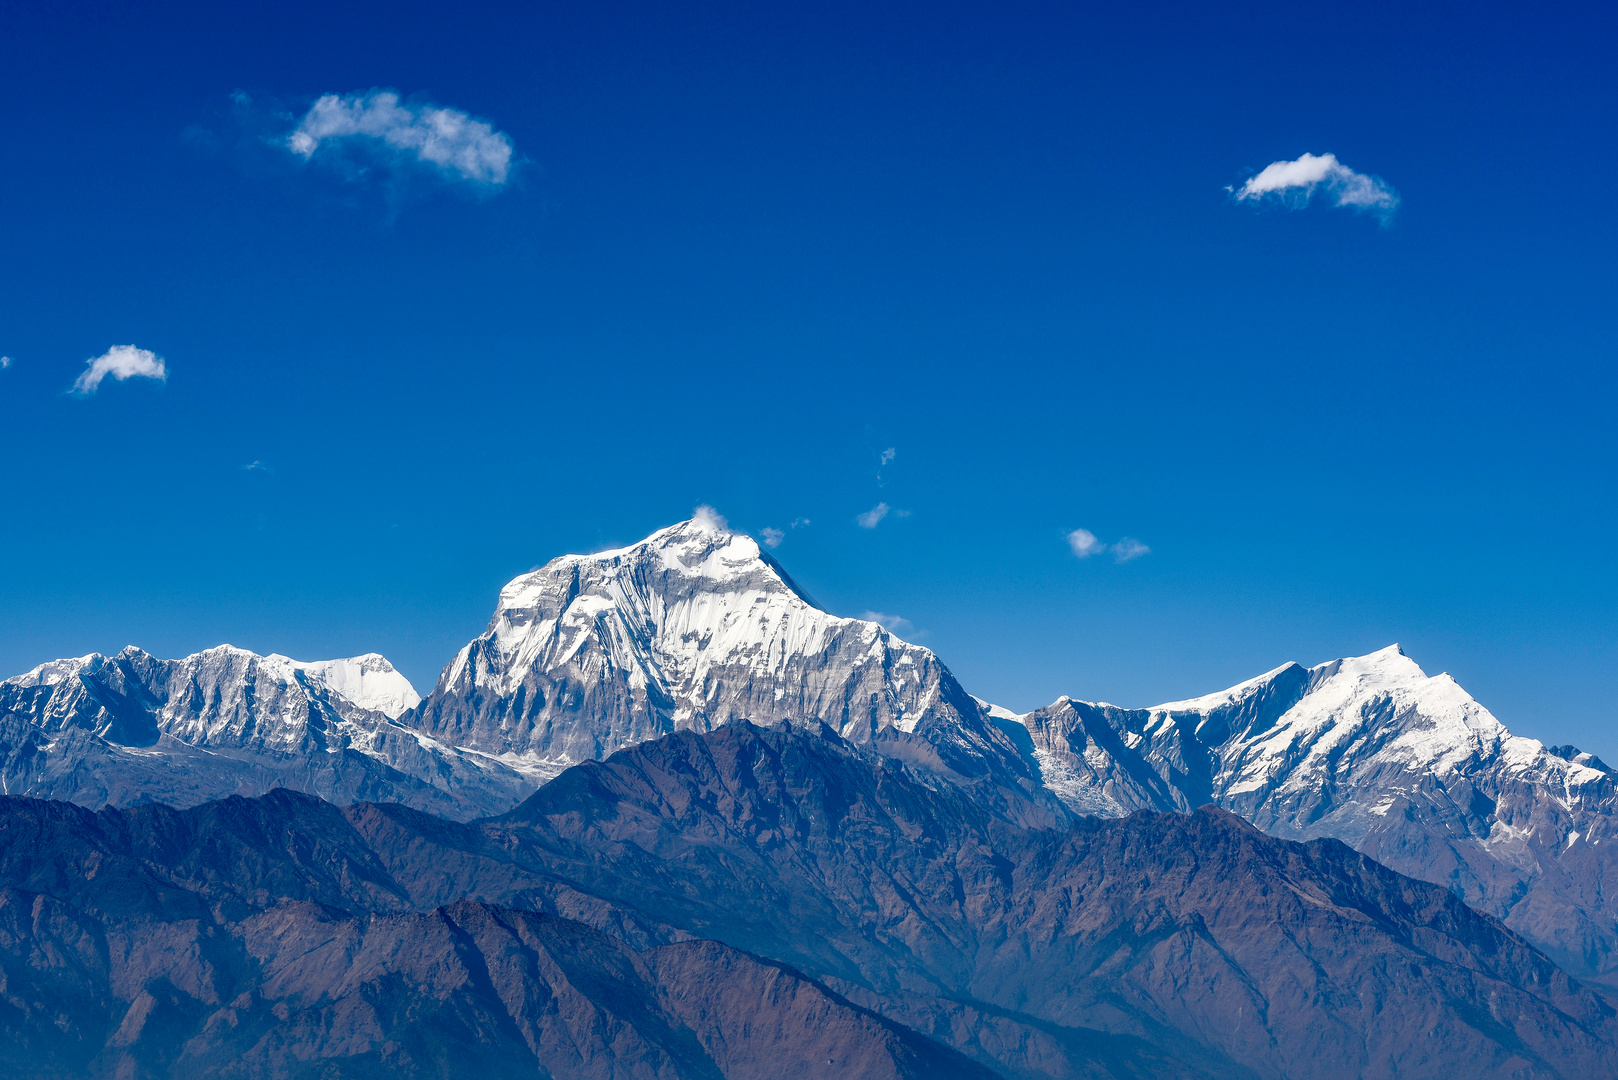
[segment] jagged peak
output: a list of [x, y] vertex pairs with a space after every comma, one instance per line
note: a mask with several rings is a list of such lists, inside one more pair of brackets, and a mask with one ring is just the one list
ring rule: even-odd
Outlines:
[[1406, 654], [1398, 642], [1362, 656], [1341, 658], [1318, 665], [1310, 669], [1313, 683], [1317, 684], [1328, 678], [1344, 676], [1360, 679], [1407, 683], [1430, 678], [1420, 666]]
[[291, 665], [362, 708], [382, 713], [393, 720], [420, 703], [421, 697], [409, 680], [381, 654], [371, 652], [348, 658], [309, 662], [301, 662], [276, 654], [266, 658]]
[[1366, 689], [1420, 686], [1424, 683], [1442, 681], [1455, 684], [1447, 673], [1429, 677], [1396, 643], [1362, 656], [1339, 658], [1306, 668], [1295, 661], [1289, 661], [1260, 675], [1224, 689], [1194, 698], [1168, 702], [1150, 707], [1148, 711], [1156, 713], [1206, 713], [1243, 700], [1266, 689], [1282, 677], [1292, 672], [1307, 672], [1308, 678], [1305, 695], [1316, 693], [1330, 680], [1351, 680]]
[[658, 569], [715, 589], [746, 579], [757, 580], [761, 574], [810, 607], [824, 610], [750, 535], [730, 529], [722, 517], [701, 506], [692, 518], [660, 529], [634, 544], [588, 553], [564, 554], [509, 581], [500, 592], [498, 609], [502, 611], [532, 607], [550, 581], [587, 567], [608, 575], [616, 568], [642, 567], [650, 563]]
[[20, 675], [4, 680], [9, 683], [26, 686], [54, 685], [77, 674], [85, 668], [105, 661], [106, 657], [97, 651], [83, 656], [71, 658], [63, 658], [45, 662]]
[[217, 658], [238, 660], [248, 662], [267, 659], [264, 655], [227, 643], [221, 644], [197, 651], [180, 659], [178, 663], [188, 663]]
[[[393, 719], [421, 701], [413, 686], [382, 654], [372, 652], [349, 658], [304, 662], [276, 653], [262, 655], [224, 642], [174, 661], [161, 661], [145, 650], [130, 644], [109, 658], [116, 661], [148, 660], [195, 669], [217, 659], [233, 666], [250, 667], [286, 682], [294, 681], [295, 672], [303, 672], [325, 687], [364, 709], [381, 712]], [[93, 674], [110, 660], [105, 654], [93, 653], [84, 656], [50, 661], [5, 681], [26, 686], [55, 685], [82, 673]]]

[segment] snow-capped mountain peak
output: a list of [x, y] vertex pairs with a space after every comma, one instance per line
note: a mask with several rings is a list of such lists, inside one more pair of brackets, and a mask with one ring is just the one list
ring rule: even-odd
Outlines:
[[459, 652], [418, 714], [433, 737], [488, 753], [540, 776], [679, 729], [708, 730], [736, 720], [825, 722], [853, 741], [870, 743], [885, 732], [919, 735], [956, 766], [981, 770], [989, 758], [1023, 771], [1022, 758], [929, 650], [904, 641], [873, 621], [838, 617], [822, 610], [750, 536], [729, 530], [715, 514], [700, 514], [626, 547], [584, 555], [564, 555], [508, 583], [486, 632]]
[[91, 653], [80, 657], [59, 659], [41, 664], [21, 675], [13, 677], [5, 682], [21, 687], [55, 686], [65, 680], [73, 677], [87, 667], [104, 661], [105, 657], [98, 653]]
[[525, 793], [523, 777], [495, 763], [471, 758], [391, 722], [418, 700], [408, 681], [377, 653], [331, 661], [301, 662], [279, 655], [263, 656], [226, 644], [177, 660], [159, 659], [132, 645], [110, 657], [99, 654], [50, 662], [0, 684], [0, 786], [7, 792], [68, 799], [93, 805], [153, 800], [184, 806], [232, 794], [257, 794], [282, 785], [348, 801], [357, 797], [400, 798], [462, 817], [509, 806]]
[[[806, 605], [813, 606], [775, 561], [768, 556], [751, 537], [694, 519], [658, 531], [636, 545], [586, 554], [567, 554], [512, 580], [501, 590], [497, 611], [490, 628], [504, 638], [526, 634], [525, 613], [544, 605], [554, 593], [556, 580], [577, 578], [586, 583], [616, 581], [623, 573], [653, 575], [683, 581], [704, 592], [724, 592], [733, 587], [763, 595], [791, 594]], [[625, 591], [608, 585], [601, 596], [614, 598]], [[588, 600], [578, 610], [586, 615], [593, 606]]]
[[1361, 657], [1341, 659], [1312, 668], [1302, 696], [1267, 729], [1248, 735], [1222, 751], [1226, 776], [1221, 790], [1230, 796], [1282, 786], [1318, 787], [1346, 753], [1375, 745], [1377, 754], [1398, 756], [1406, 765], [1424, 761], [1432, 769], [1452, 768], [1456, 759], [1475, 755], [1482, 740], [1500, 738], [1505, 729], [1447, 675], [1429, 677], [1395, 645]]
[[396, 670], [385, 657], [375, 652], [349, 658], [301, 663], [279, 654], [271, 654], [263, 658], [269, 664], [283, 665], [288, 671], [297, 671], [363, 709], [381, 713], [392, 720], [418, 705], [421, 698], [407, 678]]
[[1334, 836], [1401, 872], [1444, 884], [1581, 970], [1618, 978], [1618, 905], [1599, 884], [1618, 828], [1618, 777], [1590, 755], [1515, 735], [1446, 673], [1430, 676], [1396, 645], [1363, 656], [1340, 659], [1308, 668], [1290, 663], [1219, 693], [1136, 711], [1065, 699], [1025, 716], [1045, 782], [1079, 812], [1120, 816], [1142, 808], [1184, 810], [1212, 801], [1276, 835], [1298, 839]]
[[[1111, 729], [1125, 756], [1137, 756], [1167, 782], [1185, 764], [1171, 803], [1193, 805], [1212, 798], [1274, 830], [1295, 814], [1272, 810], [1277, 806], [1320, 806], [1318, 800], [1337, 798], [1338, 811], [1358, 815], [1387, 813], [1386, 798], [1370, 807], [1342, 797], [1344, 777], [1369, 772], [1379, 776], [1378, 789], [1385, 793], [1393, 771], [1411, 778], [1432, 777], [1445, 784], [1473, 773], [1481, 761], [1512, 775], [1530, 776], [1563, 789], [1599, 781], [1607, 774], [1578, 755], [1553, 756], [1538, 741], [1514, 736], [1447, 673], [1430, 676], [1396, 644], [1366, 655], [1339, 659], [1306, 669], [1292, 662], [1223, 691], [1140, 710], [1062, 699], [1026, 718], [1058, 774], [1074, 752], [1063, 741], [1081, 736], [1099, 788], [1116, 763], [1096, 756], [1108, 737], [1097, 725]], [[1119, 787], [1115, 812], [1128, 813], [1146, 795], [1128, 795]]]
[[[319, 718], [322, 708], [332, 712], [334, 719], [375, 726], [361, 717], [375, 712], [394, 718], [420, 701], [410, 683], [380, 654], [305, 663], [275, 653], [265, 657], [227, 643], [175, 660], [162, 660], [132, 645], [111, 657], [96, 654], [50, 662], [2, 684], [14, 693], [26, 689], [52, 688], [38, 721], [50, 725], [86, 726], [109, 738], [127, 730], [140, 746], [163, 733], [195, 746], [270, 745], [289, 752], [313, 739], [324, 747], [331, 724]], [[92, 724], [89, 715], [103, 717]]]

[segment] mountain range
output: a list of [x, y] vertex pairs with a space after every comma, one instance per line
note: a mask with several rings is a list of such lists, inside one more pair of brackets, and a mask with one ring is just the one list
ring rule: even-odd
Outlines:
[[[699, 887], [660, 906], [605, 882], [667, 882], [630, 851], [663, 851], [642, 838], [589, 834], [590, 822], [626, 813], [621, 794], [594, 810], [552, 810], [582, 833], [551, 845], [593, 865], [588, 882], [516, 885], [510, 868], [434, 892], [403, 886], [386, 858], [395, 901], [312, 899], [277, 886], [257, 893], [259, 909], [307, 901], [344, 912], [362, 942], [374, 922], [473, 902], [512, 934], [602, 943], [633, 993], [661, 1002], [629, 1025], [682, 1062], [644, 1023], [696, 1032], [667, 997], [671, 949], [700, 939], [742, 952], [712, 962], [751, 979], [793, 979], [790, 1000], [835, 1012], [891, 1070], [1010, 1070], [1020, 1053], [1063, 1064], [1027, 1075], [1309, 1075], [1291, 1025], [1335, 1024], [1368, 1075], [1430, 1075], [1362, 1042], [1369, 1014], [1294, 1003], [1260, 1024], [1267, 1049], [1235, 1044], [1205, 1025], [1241, 993], [1259, 1014], [1277, 1008], [1270, 962], [1301, 986], [1323, 976], [1233, 950], [1224, 906], [1288, 925], [1312, 904], [1361, 912], [1402, 948], [1481, 972], [1564, 1018], [1524, 1020], [1539, 1036], [1504, 1036], [1468, 991], [1404, 984], [1431, 1020], [1440, 1001], [1494, 1049], [1444, 1049], [1437, 1058], [1494, 1075], [1581, 1075], [1577, 1061], [1608, 1061], [1604, 998], [1573, 983], [1554, 1002], [1533, 948], [1492, 969], [1517, 935], [1584, 983], [1618, 986], [1618, 911], [1610, 899], [1614, 772], [1593, 756], [1515, 736], [1445, 674], [1431, 678], [1397, 648], [1306, 668], [1293, 663], [1206, 697], [1137, 710], [1067, 698], [1022, 715], [973, 698], [934, 654], [873, 622], [827, 614], [756, 541], [705, 513], [623, 549], [561, 557], [505, 586], [487, 630], [457, 653], [424, 699], [379, 655], [307, 664], [223, 646], [172, 662], [136, 650], [57, 661], [0, 683], [0, 778], [12, 816], [49, 798], [104, 812], [74, 821], [155, 821], [253, 802], [355, 820], [409, 821], [417, 850], [432, 837], [443, 866], [458, 866], [474, 834], [485, 865], [490, 834], [519, 850], [563, 791], [593, 807], [608, 763], [745, 737], [787, 761], [826, 746], [843, 770], [821, 788], [900, 783], [909, 800], [945, 800], [920, 832], [983, 854], [952, 882], [932, 867], [880, 897], [758, 864], [755, 879], [727, 864], [707, 885], [813, 909], [813, 923], [770, 927], [770, 904], [730, 910]], [[1052, 845], [1094, 843], [1132, 858], [1234, 868], [1247, 875], [1241, 892], [1196, 906], [1126, 859], [1084, 874], [1146, 873], [1142, 881], [1081, 934], [1074, 903], [1109, 892], [1051, 883]], [[1206, 937], [1223, 959], [1196, 964], [1226, 990], [1143, 990], [1170, 970], [1156, 952], [1179, 933], [1190, 958]], [[1093, 962], [1127, 983], [1057, 1016], [1040, 1004], [1069, 971]], [[662, 791], [660, 809], [637, 817], [650, 836], [721, 829]], [[750, 846], [800, 843], [766, 822], [801, 813], [777, 793], [757, 806]], [[1438, 948], [1409, 922], [1411, 906], [1467, 922], [1460, 945]], [[1324, 963], [1316, 944], [1293, 942], [1340, 994], [1371, 994], [1369, 982]], [[912, 835], [895, 824], [862, 855], [862, 881]], [[955, 898], [957, 927], [913, 889], [927, 877]], [[1015, 975], [981, 962], [984, 933], [1020, 956]], [[1566, 1061], [1532, 1039], [1579, 1042], [1554, 1025], [1567, 1021], [1593, 1041]], [[1075, 948], [1087, 932], [1101, 950], [1141, 938], [1129, 964]], [[94, 905], [17, 883], [101, 926]], [[1031, 929], [1042, 888], [1068, 897], [1041, 917], [1050, 942]], [[543, 912], [570, 923], [512, 923], [504, 911]], [[1283, 917], [1274, 908], [1277, 888], [1306, 906]], [[796, 849], [793, 858], [824, 869], [831, 853]], [[102, 1040], [96, 1069], [124, 1060]], [[128, 1004], [112, 981], [95, 993]], [[232, 916], [221, 940], [248, 934]], [[1068, 1030], [1108, 1033], [1093, 1046]], [[669, 791], [695, 780], [670, 772]], [[413, 1069], [438, 1051], [415, 1049]], [[1036, 991], [1029, 971], [1055, 981]]]
[[1279, 841], [1220, 809], [1017, 825], [917, 766], [855, 747], [832, 732], [737, 723], [703, 734], [680, 732], [568, 770], [507, 815], [459, 824], [393, 804], [336, 805], [285, 790], [176, 810], [156, 804], [95, 812], [58, 801], [0, 798], [0, 1070], [37, 1077], [444, 1077], [472, 1071], [500, 1077], [1024, 1077], [1077, 1078], [1599, 1077], [1618, 1071], [1618, 1017], [1604, 998], [1447, 890], [1403, 877], [1336, 841]]

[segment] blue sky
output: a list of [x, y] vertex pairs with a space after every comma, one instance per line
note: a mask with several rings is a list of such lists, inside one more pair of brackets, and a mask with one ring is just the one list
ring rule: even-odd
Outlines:
[[[1618, 579], [1614, 573], [1614, 215], [1610, 17], [1593, 5], [1115, 7], [879, 5], [320, 5], [13, 5], [0, 12], [5, 167], [0, 170], [0, 470], [10, 497], [0, 540], [0, 670], [135, 643], [164, 656], [228, 642], [306, 659], [381, 650], [425, 690], [456, 648], [482, 628], [504, 580], [557, 554], [626, 542], [712, 503], [738, 529], [783, 531], [778, 558], [832, 611], [896, 615], [979, 695], [1025, 710], [1064, 694], [1139, 705], [1212, 691], [1294, 658], [1306, 664], [1399, 642], [1431, 672], [1447, 669], [1516, 731], [1618, 758]], [[1327, 154], [1399, 202], [1334, 207], [1347, 188], [1326, 176], [1311, 200], [1234, 197], [1268, 164]], [[127, 344], [151, 354], [117, 354], [85, 393], [86, 362]], [[400, 116], [378, 119], [373, 91], [396, 91]], [[1080, 559], [1070, 538], [1082, 528], [1107, 548]], [[1124, 537], [1151, 551], [1116, 561]], [[327, 94], [326, 128], [307, 118]]]

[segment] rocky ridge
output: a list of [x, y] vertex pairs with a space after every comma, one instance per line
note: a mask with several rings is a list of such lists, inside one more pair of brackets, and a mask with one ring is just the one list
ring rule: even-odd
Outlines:
[[1500, 918], [1583, 977], [1618, 978], [1618, 902], [1605, 884], [1618, 881], [1618, 776], [1593, 756], [1515, 736], [1446, 674], [1429, 677], [1395, 645], [1376, 653], [1306, 668], [1292, 663], [1220, 693], [1137, 711], [1065, 698], [1024, 716], [1046, 784], [1078, 812], [1118, 817], [1140, 809], [1187, 811], [1208, 802], [1228, 809], [1273, 835], [1299, 839], [1334, 836], [1404, 874], [1446, 886], [1478, 909]]
[[0, 683], [0, 778], [6, 791], [100, 806], [156, 801], [184, 807], [233, 794], [258, 794], [285, 786], [342, 801], [389, 799], [464, 818], [512, 805], [533, 788], [522, 776], [486, 758], [439, 743], [395, 721], [419, 700], [407, 680], [377, 654], [307, 665], [276, 655], [266, 657], [225, 645], [178, 660], [162, 660], [131, 646], [111, 658], [97, 654], [50, 663]]
[[395, 805], [334, 805], [288, 791], [178, 811], [157, 805], [99, 812], [38, 800], [0, 798], [0, 1065], [42, 1076], [440, 1076], [447, 1070], [566, 1077], [916, 1076], [1266, 1078], [1462, 1076], [1584, 1080], [1618, 1072], [1618, 1019], [1608, 1003], [1446, 890], [1407, 879], [1331, 840], [1298, 843], [1269, 838], [1225, 811], [1084, 820], [1071, 828], [1028, 828], [988, 813], [961, 788], [936, 785], [915, 766], [860, 751], [833, 733], [737, 724], [705, 734], [679, 733], [567, 771], [508, 816], [460, 825]]

